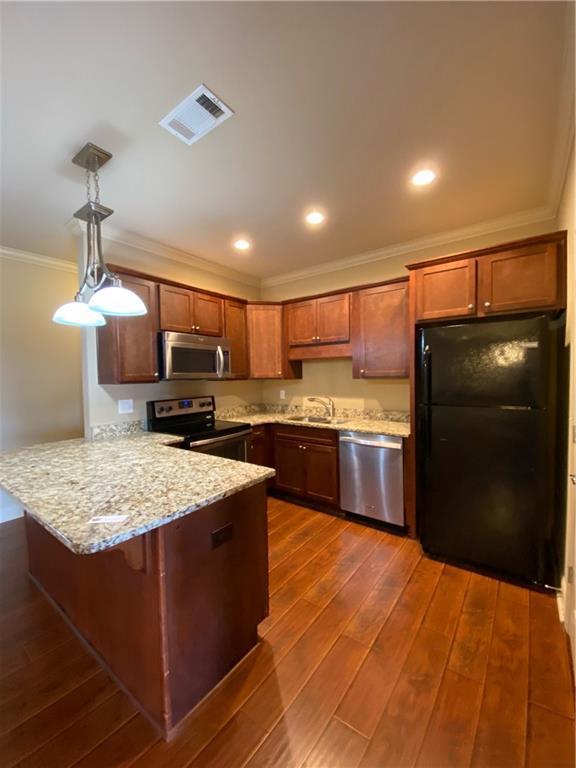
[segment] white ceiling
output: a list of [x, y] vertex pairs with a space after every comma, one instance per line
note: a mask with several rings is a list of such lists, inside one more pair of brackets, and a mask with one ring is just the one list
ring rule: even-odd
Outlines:
[[[114, 153], [114, 159], [101, 171], [102, 201], [116, 210], [109, 224], [255, 276], [270, 276], [552, 204], [566, 138], [566, 95], [571, 89], [563, 74], [571, 65], [565, 54], [568, 4], [551, 2], [344, 3], [2, 3], [2, 245], [63, 258], [72, 258], [71, 236], [64, 225], [83, 202], [83, 172], [69, 160], [88, 139]], [[158, 126], [158, 121], [203, 81], [237, 112], [215, 131], [189, 148]], [[437, 166], [440, 179], [431, 187], [415, 191], [407, 182], [411, 171], [424, 165]], [[302, 225], [303, 210], [314, 203], [326, 207], [330, 218], [324, 229], [312, 233]], [[256, 243], [252, 253], [240, 256], [229, 247], [232, 236], [247, 233]]]

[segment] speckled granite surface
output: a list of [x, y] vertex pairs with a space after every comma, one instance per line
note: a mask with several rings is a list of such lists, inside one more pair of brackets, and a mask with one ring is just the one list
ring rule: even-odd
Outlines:
[[[93, 441], [79, 439], [43, 444], [0, 454], [0, 484], [23, 504], [28, 512], [71, 550], [78, 554], [89, 554], [109, 548], [263, 481], [275, 474], [273, 469], [173, 448], [174, 436], [148, 433], [135, 436]], [[113, 515], [124, 518], [115, 522], [91, 522], [94, 518]]]
[[406, 422], [374, 419], [350, 419], [337, 424], [300, 422], [292, 420], [289, 413], [250, 413], [232, 416], [226, 416], [227, 420], [248, 423], [253, 426], [257, 425], [277, 423], [314, 428], [334, 429], [338, 431], [353, 431], [371, 434], [379, 434], [407, 438], [410, 434], [410, 424]]

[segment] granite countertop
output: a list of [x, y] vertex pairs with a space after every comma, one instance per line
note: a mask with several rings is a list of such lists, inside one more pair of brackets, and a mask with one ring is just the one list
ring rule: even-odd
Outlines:
[[341, 431], [353, 431], [371, 434], [377, 434], [407, 438], [410, 434], [410, 424], [406, 422], [372, 419], [348, 419], [336, 424], [295, 421], [286, 414], [268, 413], [247, 413], [236, 416], [226, 416], [226, 420], [250, 424], [253, 426], [265, 424], [284, 424], [309, 428], [326, 428]]
[[[88, 554], [107, 549], [261, 482], [274, 475], [273, 469], [170, 447], [175, 441], [174, 435], [143, 433], [136, 436], [94, 441], [80, 439], [42, 444], [14, 451], [0, 453], [0, 484], [23, 504], [28, 513], [76, 554]], [[96, 520], [107, 516], [119, 516], [117, 521]]]

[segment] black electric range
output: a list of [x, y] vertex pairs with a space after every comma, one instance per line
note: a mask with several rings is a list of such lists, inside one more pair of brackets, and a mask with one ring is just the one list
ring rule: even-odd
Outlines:
[[226, 421], [215, 419], [215, 401], [213, 396], [194, 396], [185, 398], [154, 401], [147, 402], [148, 430], [177, 436], [182, 438], [181, 442], [175, 443], [176, 447], [242, 461], [247, 461], [247, 441], [251, 433], [251, 424]]

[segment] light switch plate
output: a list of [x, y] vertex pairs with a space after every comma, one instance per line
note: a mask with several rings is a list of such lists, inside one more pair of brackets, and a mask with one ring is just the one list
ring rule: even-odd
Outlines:
[[129, 414], [134, 412], [134, 403], [133, 399], [119, 399], [118, 402], [118, 414]]

